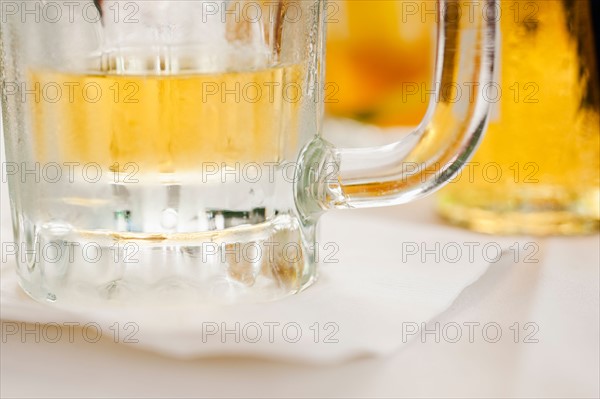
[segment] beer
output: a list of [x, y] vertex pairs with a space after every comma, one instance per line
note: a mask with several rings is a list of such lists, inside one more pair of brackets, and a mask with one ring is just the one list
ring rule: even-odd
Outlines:
[[[278, 198], [276, 191], [291, 184], [282, 170], [294, 160], [300, 144], [300, 112], [306, 102], [304, 86], [305, 66], [300, 63], [253, 70], [207, 73], [122, 75], [110, 72], [67, 72], [51, 70], [31, 70], [24, 95], [30, 115], [29, 123], [32, 134], [32, 147], [39, 164], [47, 178], [31, 188], [42, 219], [47, 214], [89, 233], [102, 228], [118, 235], [134, 233], [147, 240], [173, 233], [203, 232], [217, 227], [264, 223], [268, 219], [282, 218], [293, 206], [292, 202]], [[78, 212], [68, 212], [66, 205], [77, 207]], [[222, 197], [235, 198], [224, 204]]]
[[450, 222], [488, 233], [575, 234], [598, 230], [600, 214], [600, 159], [598, 91], [589, 16], [588, 3], [583, 1], [567, 2], [558, 1], [514, 2], [501, 2], [501, 55], [497, 93], [490, 94], [490, 101], [494, 102], [486, 135], [475, 156], [454, 182], [442, 190], [439, 196], [439, 212]]
[[[264, 162], [276, 162], [282, 159], [285, 148], [296, 147], [300, 98], [303, 94], [301, 82], [302, 66], [292, 65], [256, 70], [213, 74], [151, 75], [140, 76], [93, 73], [70, 73], [44, 70], [31, 72], [28, 98], [31, 106], [38, 159], [86, 163], [94, 162], [106, 169], [114, 169], [128, 163], [136, 164], [143, 172], [172, 172], [199, 169], [202, 163]], [[38, 99], [33, 95], [39, 90]]]

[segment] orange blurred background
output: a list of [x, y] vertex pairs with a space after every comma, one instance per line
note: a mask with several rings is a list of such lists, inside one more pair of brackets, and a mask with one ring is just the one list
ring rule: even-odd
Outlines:
[[403, 95], [403, 88], [425, 85], [429, 89], [432, 81], [435, 37], [435, 14], [424, 17], [422, 13], [411, 13], [411, 1], [367, 0], [334, 0], [329, 2], [327, 13], [328, 31], [327, 54], [327, 84], [334, 84], [339, 91], [332, 97], [333, 101], [326, 101], [326, 109], [331, 116], [352, 118], [364, 122], [382, 126], [417, 125], [423, 117], [428, 104], [418, 95]]

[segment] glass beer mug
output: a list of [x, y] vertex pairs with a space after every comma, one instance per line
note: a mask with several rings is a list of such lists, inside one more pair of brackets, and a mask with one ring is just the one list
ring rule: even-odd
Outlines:
[[439, 193], [438, 210], [447, 221], [482, 232], [500, 234], [566, 235], [595, 233], [600, 227], [600, 97], [589, 1], [544, 0], [540, 1], [513, 0], [500, 3], [502, 15], [499, 33], [499, 77], [495, 93], [490, 93], [494, 103], [486, 138], [468, 167]]
[[[325, 1], [146, 1], [18, 2], [2, 0], [0, 41], [4, 138], [7, 161], [3, 170], [8, 179], [17, 257], [17, 271], [22, 288], [36, 299], [62, 303], [110, 301], [118, 303], [186, 301], [225, 302], [270, 300], [299, 292], [316, 280], [317, 220], [326, 209], [370, 207], [403, 203], [427, 195], [451, 178], [475, 150], [485, 128], [488, 106], [480, 93], [454, 101], [441, 100], [431, 106], [423, 123], [401, 142], [378, 148], [345, 150], [334, 147], [319, 137], [323, 105]], [[496, 21], [494, 0], [486, 0], [485, 10], [470, 20], [451, 12], [454, 1], [438, 1], [439, 27], [436, 77], [443, 83], [471, 81], [484, 85], [492, 79]], [[433, 173], [425, 173], [433, 165], [442, 165]]]

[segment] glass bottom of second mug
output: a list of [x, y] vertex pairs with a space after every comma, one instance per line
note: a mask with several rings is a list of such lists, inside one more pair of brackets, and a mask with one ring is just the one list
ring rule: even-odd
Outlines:
[[562, 235], [581, 235], [597, 233], [600, 229], [600, 221], [597, 216], [579, 213], [571, 209], [547, 209], [531, 207], [522, 210], [517, 207], [500, 211], [491, 206], [485, 207], [479, 207], [462, 204], [461, 202], [446, 197], [442, 194], [438, 200], [437, 209], [443, 219], [452, 224], [475, 231], [488, 234], [513, 235], [555, 236]]
[[37, 253], [37, 259], [22, 259], [18, 266], [19, 284], [30, 296], [39, 301], [56, 302], [62, 305], [110, 304], [125, 305], [167, 305], [197, 303], [211, 303], [222, 304], [272, 301], [300, 292], [316, 281], [316, 267], [311, 249], [311, 237], [306, 237], [295, 218], [289, 215], [279, 215], [273, 220], [256, 225], [240, 226], [223, 230], [199, 233], [164, 235], [141, 235], [111, 232], [72, 231], [65, 234], [46, 224], [35, 236], [37, 248], [45, 248]]

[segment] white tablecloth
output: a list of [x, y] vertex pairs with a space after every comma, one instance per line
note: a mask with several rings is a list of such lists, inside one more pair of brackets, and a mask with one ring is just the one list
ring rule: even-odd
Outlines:
[[[1, 396], [6, 397], [28, 396], [59, 397], [94, 396], [145, 397], [400, 397], [426, 396], [503, 397], [509, 396], [599, 397], [599, 235], [574, 238], [549, 238], [539, 240], [538, 263], [500, 262], [492, 265], [481, 279], [463, 292], [450, 308], [426, 327], [432, 331], [439, 322], [440, 340], [436, 343], [435, 334], [418, 335], [400, 350], [387, 357], [370, 357], [324, 367], [246, 358], [218, 358], [199, 360], [177, 360], [101, 340], [94, 345], [77, 339], [73, 344], [64, 339], [56, 343], [12, 340], [2, 343], [0, 358]], [[431, 199], [395, 208], [356, 211], [369, 218], [394, 219], [426, 225], [439, 223], [434, 215]], [[454, 344], [456, 326], [460, 325], [463, 337]], [[373, 231], [359, 231], [357, 239], [377, 233]], [[503, 335], [494, 343], [496, 326], [490, 323], [496, 323]], [[470, 341], [468, 326], [473, 326], [474, 333]], [[461, 239], [462, 230], [456, 229], [456, 238]], [[515, 343], [516, 322], [520, 332]], [[481, 330], [488, 324], [486, 335]]]

